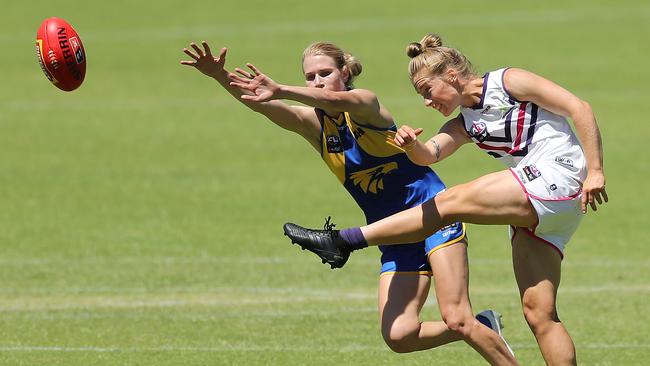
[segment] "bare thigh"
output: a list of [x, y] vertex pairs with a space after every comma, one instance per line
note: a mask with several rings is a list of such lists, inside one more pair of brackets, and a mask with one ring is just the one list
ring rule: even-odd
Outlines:
[[399, 327], [401, 332], [405, 332], [414, 331], [419, 328], [419, 314], [428, 296], [431, 281], [429, 276], [417, 274], [384, 274], [380, 276], [378, 303], [381, 322], [382, 333], [386, 338], [392, 331], [396, 331]]
[[530, 313], [530, 315], [550, 319], [557, 319], [556, 306], [556, 299], [561, 277], [561, 258], [557, 250], [550, 245], [519, 230], [514, 236], [513, 241], [512, 255], [514, 272], [519, 289], [524, 311]]
[[436, 295], [440, 310], [444, 319], [451, 313], [469, 313], [471, 316], [471, 306], [468, 293], [469, 273], [467, 258], [467, 248], [465, 240], [444, 248], [439, 249], [431, 254], [429, 259], [433, 272]]
[[526, 194], [519, 183], [509, 170], [488, 174], [470, 182], [452, 187], [436, 196], [435, 202], [429, 201], [422, 205], [435, 206], [427, 209], [436, 211], [443, 218], [443, 224], [459, 221], [477, 224], [505, 224], [526, 227], [531, 227], [537, 223], [537, 215]]

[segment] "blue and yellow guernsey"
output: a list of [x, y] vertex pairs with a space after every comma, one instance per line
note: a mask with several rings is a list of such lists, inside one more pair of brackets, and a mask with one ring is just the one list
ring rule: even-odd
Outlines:
[[382, 129], [354, 121], [347, 112], [342, 113], [336, 118], [331, 117], [317, 109], [321, 122], [321, 150], [323, 159], [334, 174], [352, 196], [365, 214], [368, 223], [374, 222], [410, 207], [416, 206], [433, 197], [446, 187], [432, 169], [417, 165], [410, 161], [403, 149], [394, 143], [396, 128]]
[[[317, 109], [316, 112], [321, 123], [321, 151], [322, 157], [330, 169], [351, 195], [365, 214], [367, 222], [371, 223], [411, 207], [418, 206], [446, 188], [433, 169], [413, 164], [402, 148], [393, 143], [397, 128], [382, 129], [355, 121], [345, 112], [334, 118]], [[445, 246], [464, 238], [464, 229], [462, 224], [448, 226], [426, 240], [426, 252], [422, 247], [421, 242], [418, 250], [410, 245], [382, 246], [382, 273], [391, 272], [429, 272], [426, 255], [439, 247]], [[403, 252], [394, 258], [387, 253], [387, 249]], [[405, 255], [411, 259], [399, 259]], [[403, 251], [414, 251], [410, 255]]]

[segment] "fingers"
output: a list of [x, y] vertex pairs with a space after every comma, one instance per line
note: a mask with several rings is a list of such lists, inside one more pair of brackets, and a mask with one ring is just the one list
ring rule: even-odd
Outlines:
[[405, 125], [400, 127], [396, 133], [394, 138], [394, 142], [400, 147], [412, 146], [417, 139], [417, 135], [418, 135], [422, 132], [421, 128], [414, 130], [409, 126]]
[[603, 202], [599, 193], [596, 193], [594, 196], [595, 200], [597, 201], [600, 206]]
[[243, 94], [245, 95], [241, 95], [241, 99], [245, 100], [254, 101], [259, 101], [260, 99], [260, 97], [255, 95], [251, 95]]
[[597, 209], [596, 205], [594, 201], [594, 197], [593, 193], [588, 190], [584, 190], [582, 195], [581, 202], [581, 210], [583, 214], [587, 214], [587, 204], [591, 207], [593, 211], [596, 211]]
[[203, 57], [205, 56], [204, 51], [199, 48], [193, 41], [190, 45], [195, 51], [196, 53], [199, 57]]
[[261, 71], [252, 64], [250, 63], [245, 64], [254, 72], [256, 76], [258, 76], [262, 74]]
[[253, 79], [254, 77], [254, 75], [253, 75], [247, 71], [244, 70], [238, 67], [234, 69], [236, 70], [235, 71], [241, 75], [249, 79]]
[[249, 84], [251, 80], [252, 79], [244, 78], [232, 73], [229, 73], [228, 76], [229, 79], [234, 82], [241, 83]]
[[594, 196], [592, 192], [590, 195], [589, 193], [589, 199], [588, 197], [589, 204], [591, 207], [593, 211], [597, 211], [597, 206], [594, 200]]
[[198, 57], [188, 49], [186, 48], [184, 48], [183, 51], [184, 53], [193, 59], [197, 61], [198, 61]]
[[243, 89], [250, 90], [254, 90], [254, 86], [252, 89], [249, 83], [232, 81], [228, 84], [231, 86]]
[[226, 55], [227, 51], [227, 48], [223, 47], [225, 48], [221, 48], [220, 52], [219, 57], [218, 57], [220, 61], [224, 61], [225, 62]]
[[418, 136], [423, 132], [423, 128], [418, 128], [414, 130], [415, 135]]
[[417, 135], [413, 129], [410, 129], [406, 132], [408, 132], [408, 137], [412, 140], [417, 140]]
[[581, 209], [583, 213], [587, 213], [587, 205], [589, 205], [593, 211], [597, 211], [598, 206], [608, 202], [608, 197], [606, 192], [603, 187], [603, 189], [592, 189], [594, 190], [586, 189], [583, 192], [581, 202]]
[[202, 46], [203, 46], [205, 51], [205, 55], [208, 57], [212, 57], [212, 54], [209, 46], [207, 42], [206, 41], [202, 41]]
[[404, 139], [398, 134], [396, 134], [394, 138], [394, 142], [400, 147], [404, 145]]

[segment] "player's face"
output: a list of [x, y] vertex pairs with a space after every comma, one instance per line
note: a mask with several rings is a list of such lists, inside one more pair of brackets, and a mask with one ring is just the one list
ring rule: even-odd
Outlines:
[[450, 115], [460, 104], [460, 98], [461, 96], [456, 88], [442, 77], [422, 77], [416, 81], [415, 86], [418, 92], [424, 99], [425, 106], [433, 108], [437, 110], [446, 117]]
[[331, 57], [323, 55], [305, 56], [303, 63], [303, 69], [307, 87], [314, 87], [334, 91], [342, 91], [346, 90], [345, 82], [348, 76], [337, 67], [335, 62]]

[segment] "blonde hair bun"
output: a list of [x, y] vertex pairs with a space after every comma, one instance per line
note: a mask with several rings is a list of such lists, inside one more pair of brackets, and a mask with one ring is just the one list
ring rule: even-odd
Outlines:
[[348, 52], [344, 52], [344, 56], [345, 64], [351, 74], [351, 77], [355, 77], [361, 74], [362, 70], [362, 66], [358, 59], [349, 53]]
[[407, 54], [411, 59], [423, 53], [428, 50], [443, 46], [442, 45], [442, 40], [440, 36], [436, 34], [428, 34], [419, 42], [414, 42], [410, 43], [407, 47]]

